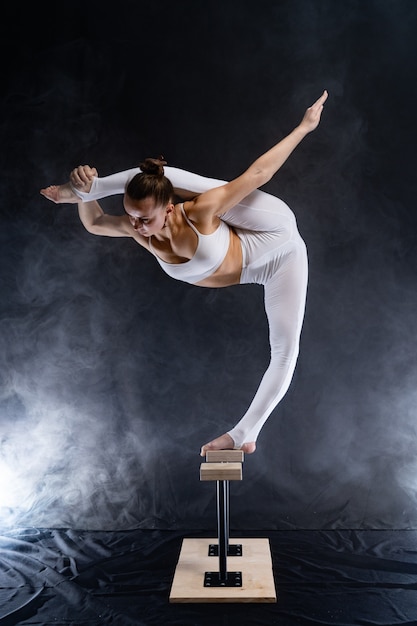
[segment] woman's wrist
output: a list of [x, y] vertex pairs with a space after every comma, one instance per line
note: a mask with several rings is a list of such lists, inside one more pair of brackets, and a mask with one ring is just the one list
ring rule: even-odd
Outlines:
[[294, 129], [293, 133], [300, 138], [300, 141], [308, 134], [311, 132], [311, 129], [307, 128], [302, 122]]

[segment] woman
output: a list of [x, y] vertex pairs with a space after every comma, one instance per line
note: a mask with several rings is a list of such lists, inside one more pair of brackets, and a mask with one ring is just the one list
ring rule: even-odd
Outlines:
[[[238, 423], [228, 432], [202, 446], [201, 456], [209, 450], [238, 448], [249, 454], [255, 451], [257, 437], [264, 423], [285, 394], [290, 384], [298, 357], [300, 333], [304, 314], [308, 272], [306, 247], [298, 232], [294, 215], [283, 201], [257, 189], [270, 180], [305, 136], [318, 126], [328, 93], [324, 91], [322, 95], [306, 112], [300, 124], [287, 136], [259, 158], [241, 175], [230, 182], [208, 179], [176, 168], [166, 167], [164, 176], [164, 161], [149, 158], [137, 168], [99, 179], [95, 169], [82, 165], [71, 172], [70, 183], [40, 190], [44, 196], [57, 203], [78, 203], [79, 216], [86, 229], [93, 234], [120, 237], [130, 237], [154, 255], [164, 271], [173, 278], [204, 287], [222, 287], [239, 284], [255, 283], [264, 285], [265, 308], [269, 325], [271, 359], [250, 407]], [[125, 216], [105, 215], [96, 199], [123, 192]], [[173, 204], [174, 192], [186, 199], [183, 203]]]

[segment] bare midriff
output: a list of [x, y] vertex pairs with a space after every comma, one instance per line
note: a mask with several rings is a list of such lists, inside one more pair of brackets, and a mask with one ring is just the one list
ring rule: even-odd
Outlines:
[[221, 264], [213, 274], [207, 278], [194, 284], [198, 286], [216, 288], [229, 286], [239, 284], [242, 270], [242, 259], [243, 259], [241, 243], [237, 234], [230, 227], [230, 238], [229, 247], [225, 257]]

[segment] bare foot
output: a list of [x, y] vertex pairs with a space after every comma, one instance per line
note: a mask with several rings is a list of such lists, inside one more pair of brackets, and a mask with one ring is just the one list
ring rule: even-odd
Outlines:
[[76, 203], [80, 201], [78, 197], [74, 192], [71, 187], [70, 183], [66, 183], [61, 185], [53, 185], [46, 188], [40, 190], [41, 195], [42, 195], [53, 202], [57, 204], [66, 203]]
[[[221, 436], [202, 446], [200, 454], [201, 456], [205, 456], [206, 452], [210, 450], [221, 450], [236, 449], [232, 437], [226, 433]], [[248, 443], [244, 443], [239, 449], [245, 453], [249, 454], [253, 453], [256, 449], [256, 442], [250, 442]]]

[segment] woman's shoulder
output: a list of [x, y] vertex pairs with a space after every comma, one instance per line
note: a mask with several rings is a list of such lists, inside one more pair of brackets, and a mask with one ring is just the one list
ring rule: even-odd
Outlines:
[[196, 201], [192, 200], [180, 204], [178, 209], [182, 212], [184, 220], [196, 228], [201, 234], [209, 234], [217, 229], [221, 223], [220, 217], [210, 211], [205, 210]]

